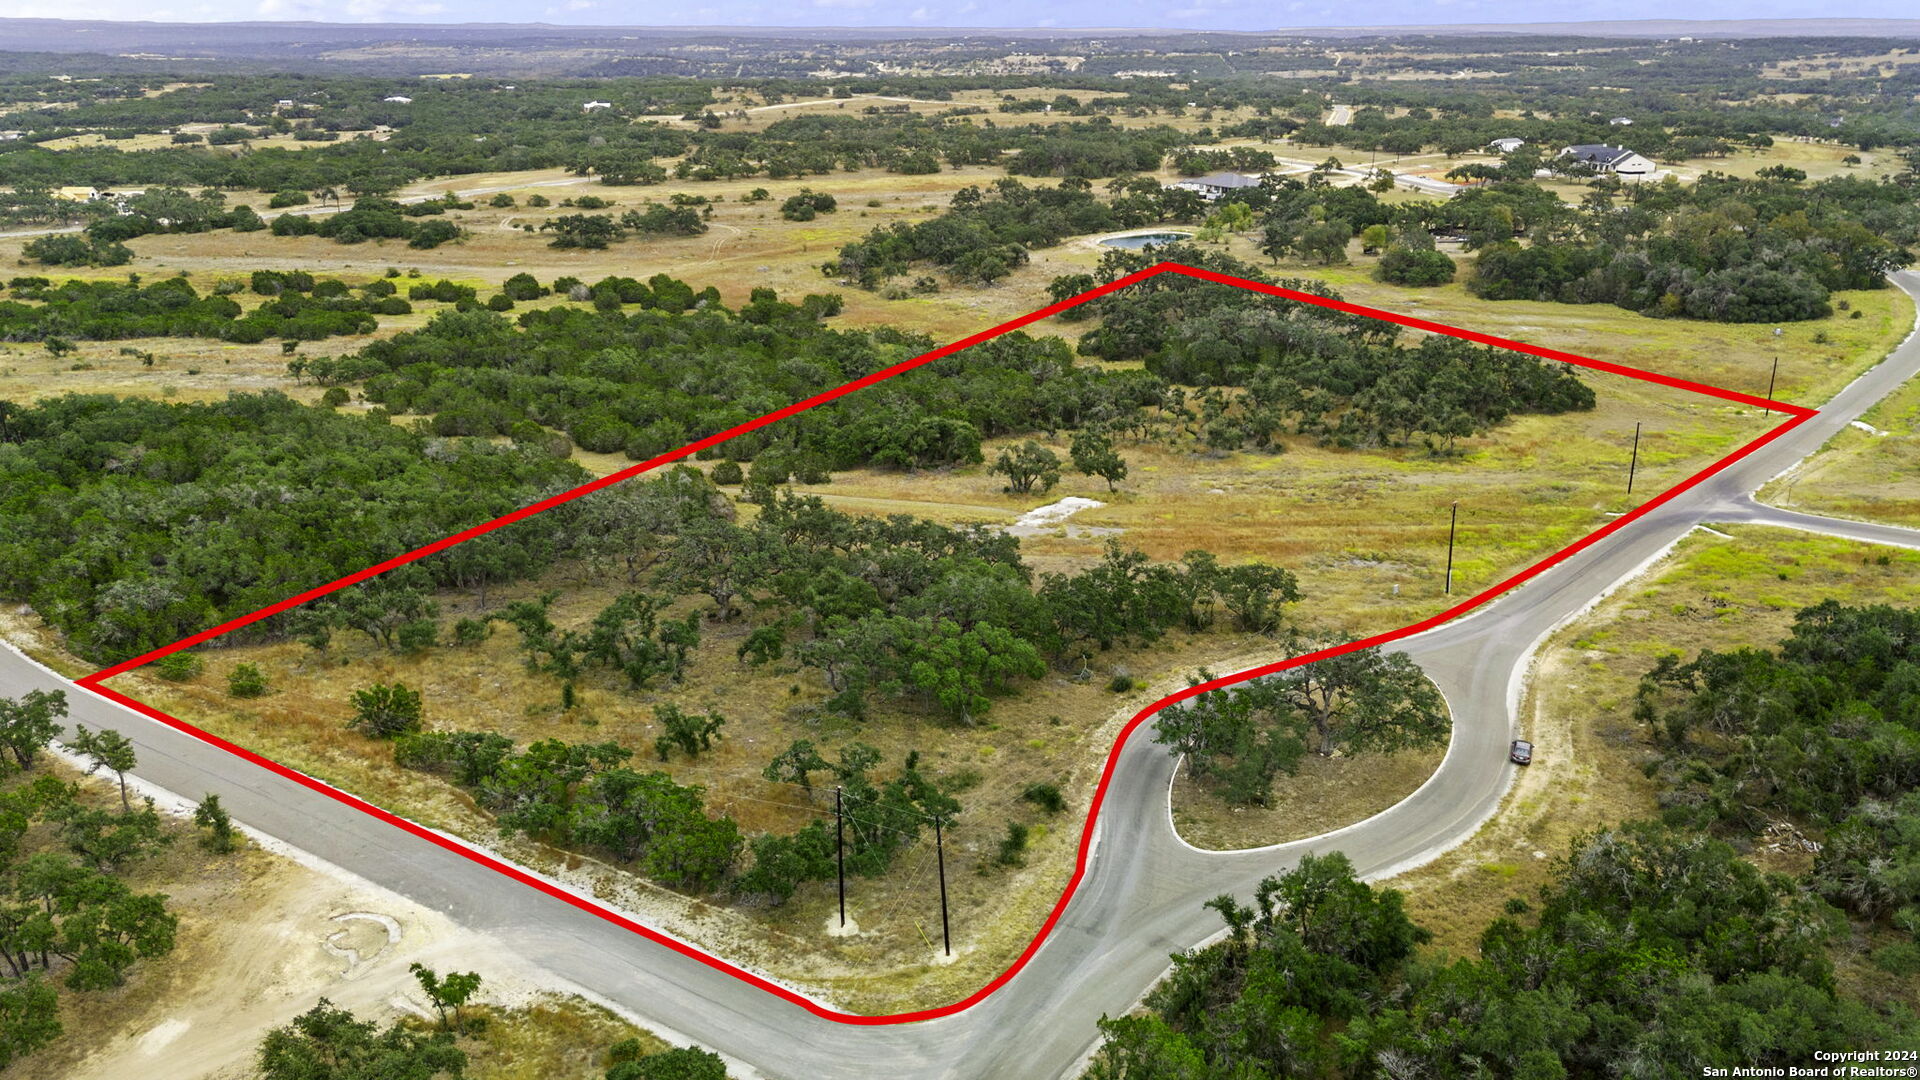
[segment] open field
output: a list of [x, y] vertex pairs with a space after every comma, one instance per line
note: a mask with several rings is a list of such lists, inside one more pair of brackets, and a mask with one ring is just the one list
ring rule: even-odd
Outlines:
[[[1920, 554], [1750, 525], [1692, 534], [1666, 559], [1549, 640], [1542, 649], [1521, 714], [1524, 736], [1536, 744], [1534, 764], [1521, 772], [1502, 810], [1473, 840], [1424, 867], [1389, 882], [1407, 892], [1410, 916], [1436, 933], [1433, 952], [1473, 955], [1479, 934], [1510, 897], [1530, 898], [1574, 837], [1599, 828], [1657, 815], [1656, 789], [1640, 768], [1653, 757], [1645, 732], [1630, 716], [1637, 682], [1662, 654], [1772, 646], [1790, 627], [1794, 611], [1830, 598], [1844, 604], [1920, 604]], [[1856, 941], [1837, 958], [1843, 985], [1870, 999], [1897, 999], [1914, 991], [1864, 962], [1865, 942]], [[1805, 871], [1807, 860], [1757, 846], [1752, 856], [1768, 869]]]
[[1871, 409], [1859, 423], [1842, 431], [1817, 454], [1761, 490], [1760, 499], [1785, 508], [1856, 519], [1920, 527], [1920, 384], [1909, 383]]

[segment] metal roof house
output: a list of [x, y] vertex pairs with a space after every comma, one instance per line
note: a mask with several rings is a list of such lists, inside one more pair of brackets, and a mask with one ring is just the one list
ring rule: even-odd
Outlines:
[[1650, 176], [1655, 170], [1654, 163], [1626, 148], [1600, 144], [1580, 144], [1565, 148], [1558, 156], [1591, 166], [1597, 171], [1626, 176]]
[[1493, 140], [1488, 144], [1489, 148], [1498, 153], [1510, 153], [1525, 145], [1525, 140], [1515, 137], [1508, 137]]
[[1217, 199], [1230, 192], [1259, 186], [1260, 178], [1232, 172], [1218, 172], [1177, 182], [1172, 187], [1196, 192], [1209, 200]]

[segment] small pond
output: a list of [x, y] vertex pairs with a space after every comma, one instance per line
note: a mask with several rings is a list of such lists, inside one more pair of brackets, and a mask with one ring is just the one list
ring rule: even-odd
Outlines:
[[1130, 250], [1138, 250], [1151, 246], [1161, 246], [1191, 238], [1192, 233], [1172, 232], [1155, 232], [1112, 237], [1099, 241], [1099, 245]]

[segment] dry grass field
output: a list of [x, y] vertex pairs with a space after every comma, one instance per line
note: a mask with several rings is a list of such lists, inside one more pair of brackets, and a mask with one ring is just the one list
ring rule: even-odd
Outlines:
[[1763, 500], [1790, 509], [1855, 519], [1920, 527], [1920, 385], [1910, 382], [1869, 410], [1862, 420], [1839, 433], [1817, 454], [1767, 486], [1759, 494]]

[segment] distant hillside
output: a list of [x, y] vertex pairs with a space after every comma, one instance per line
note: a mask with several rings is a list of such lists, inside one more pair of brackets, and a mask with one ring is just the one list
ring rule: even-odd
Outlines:
[[1816, 37], [1920, 39], [1920, 19], [1659, 20], [1361, 27], [1279, 28], [1241, 33], [1147, 28], [1074, 28], [614, 27], [496, 24], [162, 23], [0, 18], [0, 72], [61, 72], [69, 67], [97, 72], [144, 69], [320, 71], [383, 74], [469, 73], [494, 75], [709, 74], [717, 46], [724, 50], [726, 73], [769, 75], [796, 75], [832, 68], [838, 60], [882, 50], [908, 56], [963, 53], [974, 56], [1048, 48], [1085, 55], [1252, 49], [1268, 42], [1300, 44], [1305, 39], [1339, 39], [1486, 36], [1618, 39]]

